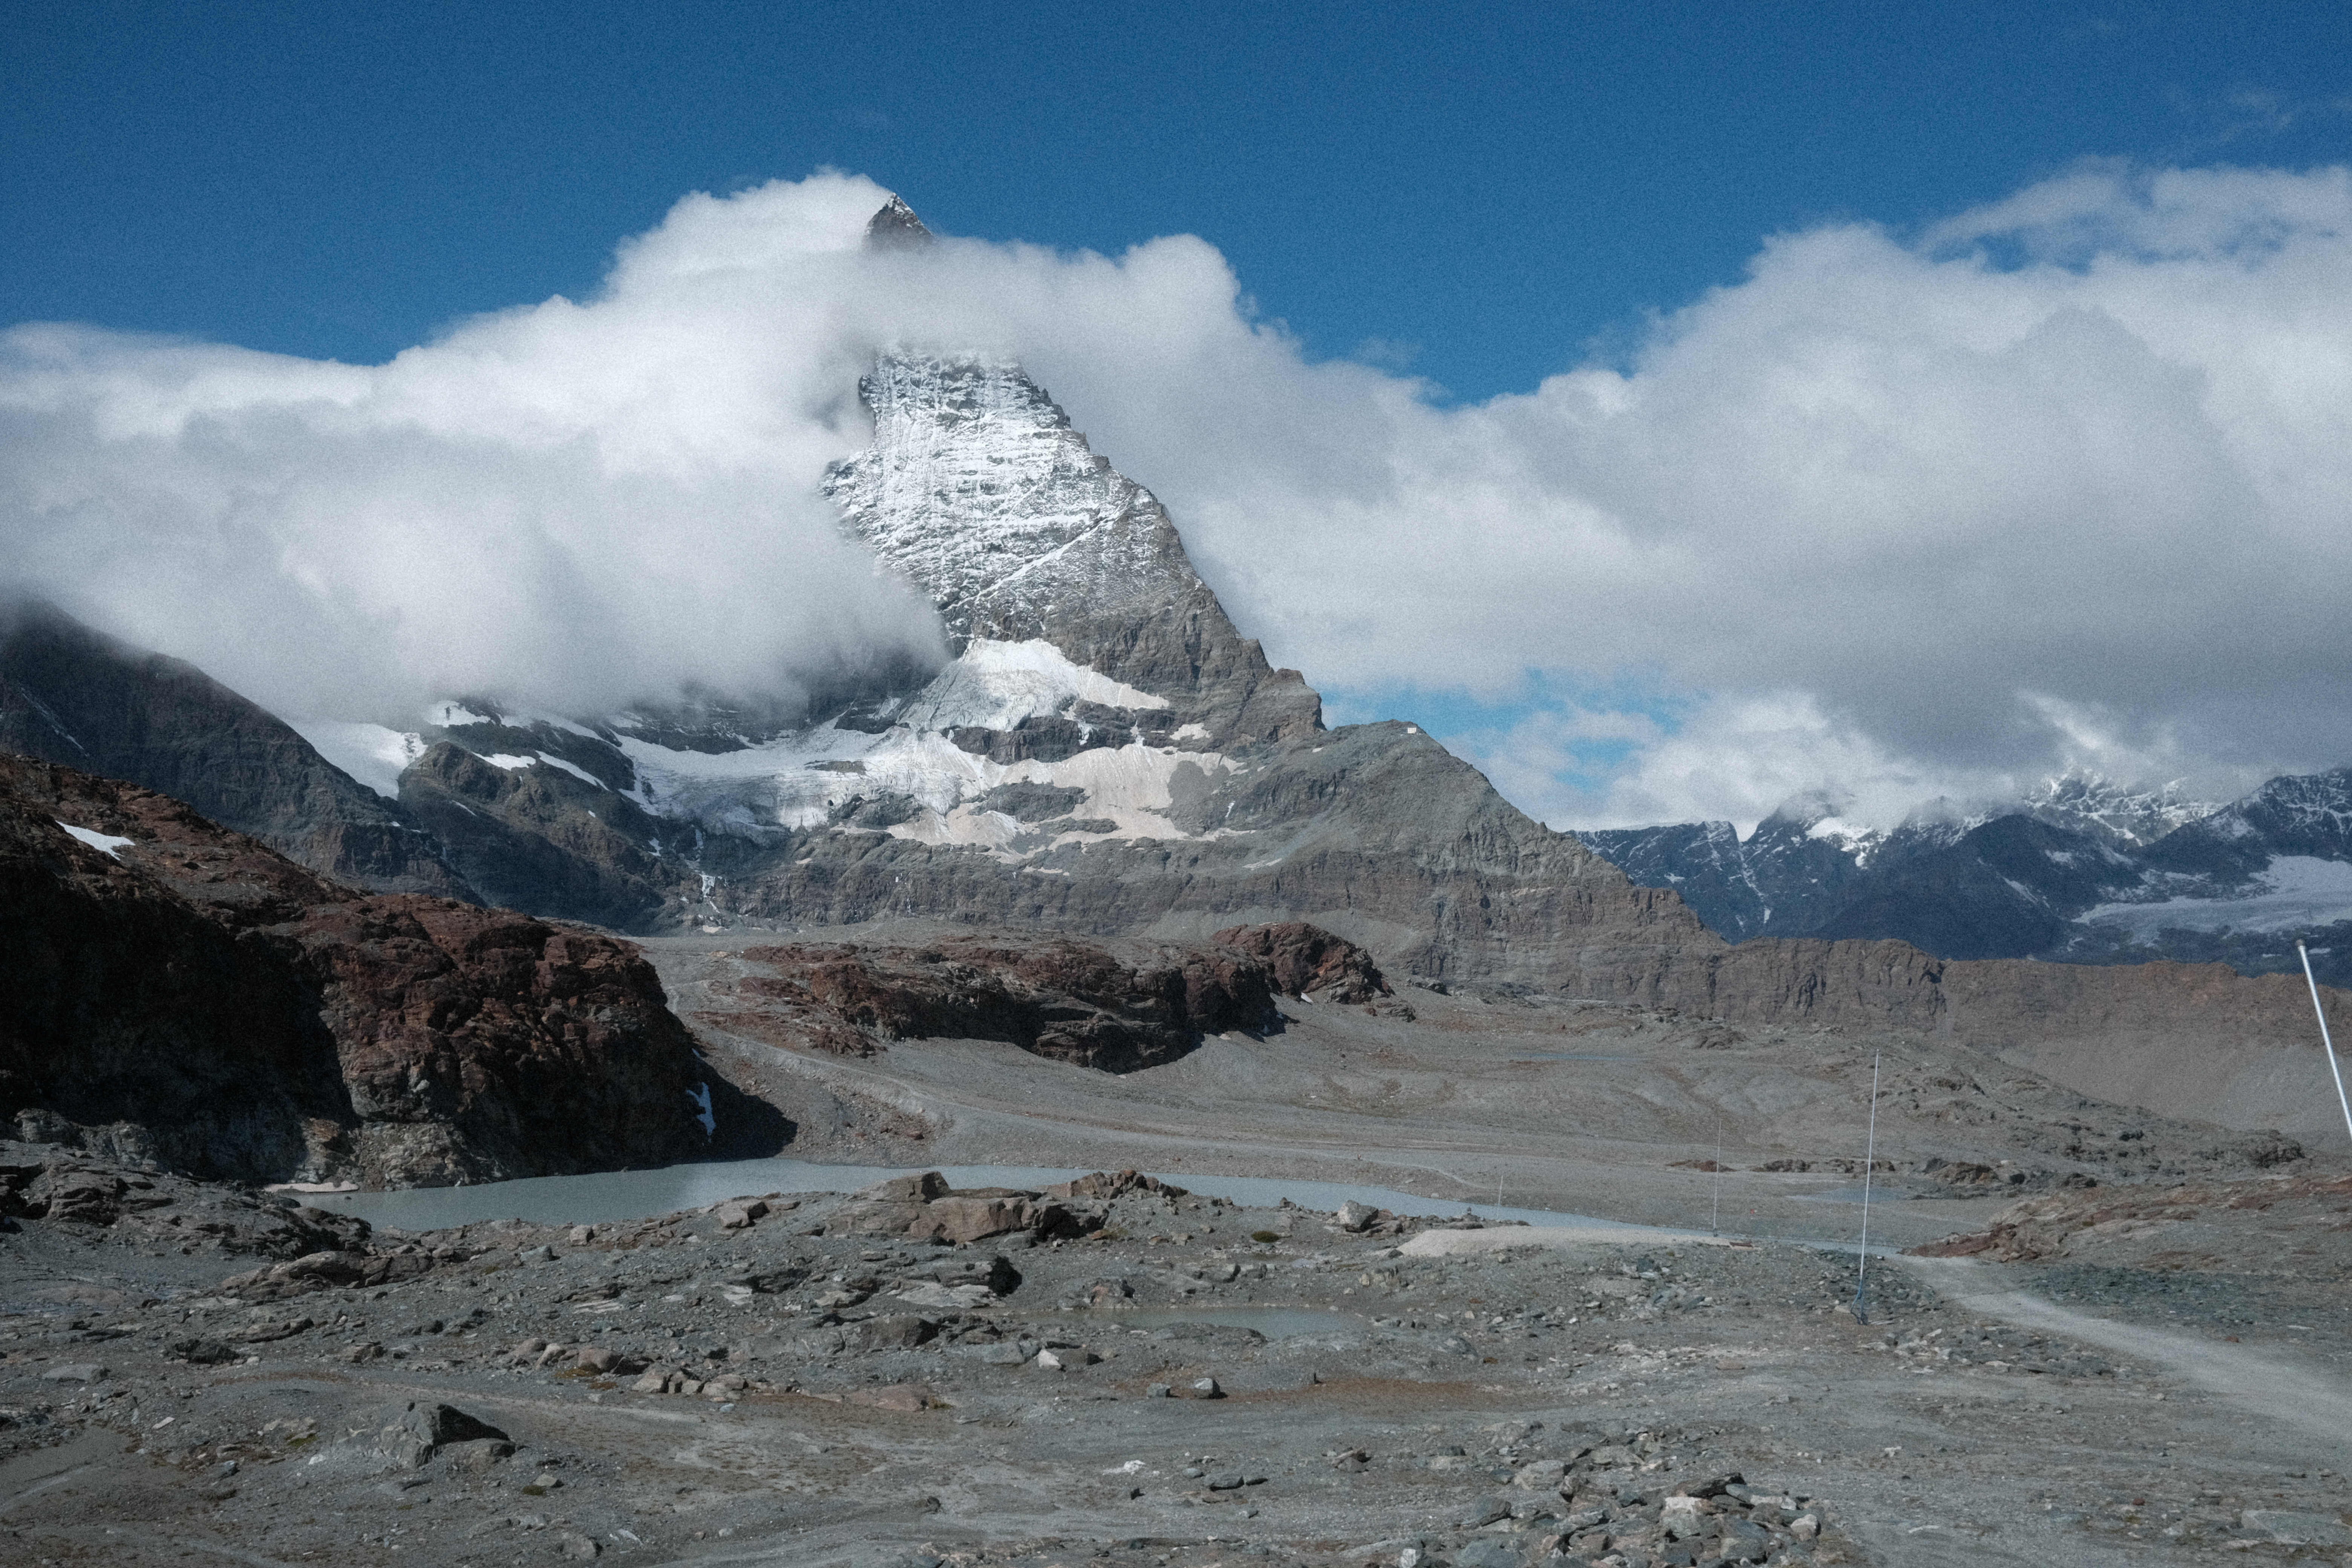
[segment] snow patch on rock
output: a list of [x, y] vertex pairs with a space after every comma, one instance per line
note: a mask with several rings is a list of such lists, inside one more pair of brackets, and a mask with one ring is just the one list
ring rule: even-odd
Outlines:
[[[882, 830], [926, 843], [1003, 849], [1024, 837], [1034, 853], [1057, 843], [1110, 837], [1185, 837], [1168, 819], [1172, 782], [1181, 767], [1214, 775], [1227, 767], [1222, 754], [1146, 743], [1140, 740], [1087, 749], [1058, 762], [1030, 760], [1003, 764], [956, 746], [951, 732], [965, 727], [1007, 730], [1027, 718], [1060, 714], [1077, 701], [1131, 711], [1165, 708], [1164, 700], [1076, 664], [1046, 641], [978, 639], [898, 710], [895, 723], [878, 734], [826, 724], [724, 753], [675, 750], [625, 733], [616, 743], [638, 772], [641, 796], [663, 814], [750, 827], [803, 829], [822, 826], [853, 802], [904, 795], [923, 808], [919, 816]], [[1109, 832], [1043, 829], [977, 805], [979, 798], [1000, 784], [1024, 782], [1084, 789], [1079, 818], [1115, 824]]]
[[136, 841], [129, 837], [113, 836], [54, 819], [64, 831], [76, 839], [114, 859], [120, 860], [119, 850], [132, 846]]

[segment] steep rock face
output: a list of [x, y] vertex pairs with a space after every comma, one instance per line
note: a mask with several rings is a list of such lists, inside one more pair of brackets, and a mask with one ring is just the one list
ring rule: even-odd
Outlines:
[[[932, 597], [959, 655], [975, 640], [1049, 642], [1075, 663], [1164, 700], [1150, 711], [1164, 732], [1197, 724], [1210, 747], [1309, 733], [1319, 727], [1319, 700], [1296, 671], [1271, 669], [1255, 641], [1242, 637], [1192, 566], [1172, 522], [1156, 499], [1093, 453], [1060, 407], [1016, 365], [978, 359], [898, 354], [884, 358], [859, 385], [877, 426], [872, 448], [835, 467], [824, 483], [853, 532]], [[1107, 721], [1128, 711], [1101, 704]]]
[[414, 895], [367, 895], [331, 883], [156, 793], [21, 758], [0, 756], [0, 913], [12, 962], [0, 968], [0, 1113], [184, 1170], [250, 1179], [358, 1179], [370, 1185], [432, 1184], [691, 1159], [708, 1145], [692, 1114], [709, 1079], [644, 959], [621, 942], [507, 912]]
[[374, 890], [423, 892], [470, 900], [473, 892], [436, 858], [431, 841], [404, 813], [326, 761], [292, 728], [185, 662], [140, 650], [99, 634], [47, 605], [20, 600], [0, 606], [0, 749], [134, 783], [187, 802], [215, 821], [249, 834], [323, 875]]
[[690, 1036], [670, 1013], [649, 965], [624, 942], [515, 914], [411, 896], [391, 895], [313, 909], [294, 932], [310, 972], [320, 977], [320, 1017], [335, 1037], [341, 1074], [360, 1123], [356, 1155], [373, 1185], [430, 1185], [688, 1160], [709, 1145], [691, 1114], [709, 1075], [695, 1060]]
[[[57, 819], [112, 836], [155, 837], [147, 823], [178, 807], [143, 791], [120, 808], [110, 788], [27, 760], [0, 756], [0, 1116], [30, 1119], [27, 1131], [41, 1137], [87, 1127], [84, 1145], [117, 1159], [150, 1160], [202, 1175], [272, 1179], [320, 1171], [310, 1146], [332, 1142], [356, 1123], [313, 986], [283, 943], [221, 921], [163, 883], [66, 835]], [[230, 886], [260, 918], [293, 919], [311, 890], [307, 874], [256, 847], [255, 863]]]

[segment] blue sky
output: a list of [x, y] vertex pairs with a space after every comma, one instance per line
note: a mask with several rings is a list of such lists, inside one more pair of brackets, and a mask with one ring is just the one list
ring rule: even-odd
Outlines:
[[[939, 231], [995, 244], [940, 266], [945, 321], [1007, 333], [1113, 460], [1163, 496], [1239, 623], [1327, 690], [1335, 718], [1417, 717], [1555, 826], [1761, 815], [1791, 794], [1849, 791], [1881, 819], [1934, 794], [1999, 793], [2069, 768], [2230, 793], [2268, 772], [2352, 762], [2352, 654], [2336, 630], [2352, 585], [2352, 5], [943, 5], [0, 4], [0, 323], [88, 322], [96, 334], [15, 336], [0, 364], [0, 546], [94, 618], [263, 689], [351, 625], [443, 624], [424, 542], [488, 538], [447, 496], [504, 495], [516, 553], [469, 577], [462, 624], [519, 623], [535, 582], [571, 624], [614, 625], [640, 588], [544, 513], [663, 515], [753, 561], [779, 478], [824, 460], [817, 424], [735, 430], [735, 410], [586, 405], [583, 376], [643, 390], [753, 368], [785, 305], [737, 302], [719, 339], [701, 302], [626, 262], [629, 243], [683, 255], [731, 226], [806, 236], [860, 176], [903, 194]], [[649, 419], [715, 456], [656, 500], [546, 463], [545, 428], [612, 447], [642, 438]], [[404, 588], [320, 609], [295, 659], [212, 626], [236, 573], [274, 584], [256, 604]], [[861, 598], [841, 590], [762, 600], [817, 606], [782, 643], [815, 660]], [[661, 637], [709, 584], [687, 583], [610, 657], [669, 669]], [[820, 288], [796, 331], [871, 303], [780, 264], [776, 288]], [[427, 342], [444, 345], [398, 376], [338, 378], [325, 361], [368, 367]], [[291, 356], [175, 355], [139, 332]], [[449, 436], [428, 464], [402, 444], [446, 416]], [[314, 415], [368, 403], [370, 437]], [[477, 450], [490, 429], [519, 433], [503, 464]], [[821, 520], [776, 561], [823, 555]], [[601, 300], [593, 321], [536, 304]], [[177, 407], [168, 437], [137, 423]]]
[[898, 189], [944, 231], [1114, 252], [1157, 234], [1198, 233], [1224, 252], [1256, 302], [1322, 356], [1372, 355], [1470, 399], [1513, 390], [1636, 337], [1644, 316], [1738, 279], [1764, 235], [1855, 218], [1906, 226], [2002, 196], [2085, 155], [2297, 167], [2343, 160], [2352, 141], [2352, 8], [2341, 4], [1018, 5], [608, 4], [11, 4], [0, 61], [0, 309], [6, 316], [191, 334], [313, 357], [379, 362], [463, 314], [595, 289], [618, 237], [648, 228], [688, 190], [724, 191], [832, 165]]

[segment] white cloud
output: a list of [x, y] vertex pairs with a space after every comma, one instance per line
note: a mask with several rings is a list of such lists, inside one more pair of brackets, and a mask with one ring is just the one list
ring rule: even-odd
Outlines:
[[656, 234], [625, 247], [604, 296], [584, 305], [560, 299], [468, 321], [380, 367], [356, 367], [62, 327], [20, 327], [0, 342], [0, 550], [15, 578], [123, 637], [185, 657], [282, 713], [407, 723], [425, 698], [478, 691], [524, 704], [596, 711], [696, 685], [786, 699], [888, 656], [937, 657], [939, 633], [927, 607], [843, 540], [814, 484], [826, 460], [861, 447], [869, 435], [853, 389], [869, 348], [836, 306], [864, 268], [862, 225], [884, 195], [867, 181], [824, 177], [723, 203], [691, 197]]
[[1346, 689], [1453, 689], [1507, 703], [1530, 689], [1645, 690], [1685, 715], [1677, 726], [1581, 708], [1538, 712], [1481, 752], [1516, 798], [1555, 821], [1756, 815], [1818, 782], [1900, 804], [2099, 758], [2214, 776], [2347, 761], [2352, 727], [2352, 176], [2219, 169], [2155, 173], [2093, 163], [1906, 239], [1868, 225], [1824, 227], [1767, 241], [1744, 280], [1666, 314], [1628, 363], [1571, 367], [1528, 394], [1441, 410], [1412, 379], [1359, 363], [1308, 364], [1285, 333], [1254, 321], [1222, 257], [1198, 238], [1155, 239], [1116, 258], [969, 241], [870, 256], [856, 242], [881, 188], [835, 174], [680, 203], [658, 229], [624, 244], [604, 292], [477, 319], [380, 368], [329, 365], [65, 328], [21, 328], [0, 343], [0, 549], [21, 574], [112, 629], [185, 656], [286, 711], [357, 719], [402, 713], [420, 695], [478, 689], [551, 706], [604, 706], [698, 681], [737, 689], [812, 679], [883, 651], [933, 647], [929, 622], [840, 542], [814, 484], [824, 463], [866, 439], [854, 382], [876, 345], [898, 342], [1018, 353], [1120, 468], [1161, 494], [1237, 620], [1280, 661]]
[[[1319, 404], [1315, 431], [1347, 425], [1378, 467], [1342, 465], [1337, 483], [1269, 451], [1286, 432], [1263, 404], [1189, 446], [1217, 455], [1214, 470], [1164, 448], [1150, 468], [1244, 615], [1284, 660], [1366, 684], [1459, 685], [1507, 698], [1530, 668], [1600, 688], [1640, 671], [1664, 694], [1708, 693], [1733, 713], [1798, 692], [1819, 716], [1837, 769], [1959, 793], [1980, 782], [2136, 756], [2164, 761], [2168, 773], [2232, 776], [2347, 760], [2352, 648], [2339, 629], [2352, 579], [2352, 182], [2344, 174], [2199, 171], [2137, 177], [2101, 165], [1946, 225], [1914, 246], [1868, 226], [1822, 229], [1769, 242], [1746, 279], [1665, 318], [1630, 367], [1575, 369], [1529, 395], [1441, 413], [1349, 371], [1296, 370], [1294, 399]], [[1648, 799], [1659, 812], [1744, 817], [1791, 774], [1768, 725], [1707, 730], [1703, 751], [1664, 740], [1583, 805], [1613, 818]], [[2097, 715], [2098, 746], [2059, 714]]]

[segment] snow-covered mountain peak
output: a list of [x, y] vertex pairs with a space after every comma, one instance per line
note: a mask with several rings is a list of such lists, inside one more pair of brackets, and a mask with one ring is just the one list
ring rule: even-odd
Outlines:
[[869, 220], [866, 233], [866, 244], [871, 250], [921, 249], [933, 242], [935, 236], [904, 201], [895, 194]]
[[1011, 642], [1045, 637], [1084, 663], [1097, 651], [1071, 634], [1108, 622], [1127, 624], [1201, 585], [1157, 500], [1093, 453], [1060, 407], [1014, 363], [981, 356], [896, 353], [884, 356], [860, 384], [877, 427], [872, 447], [830, 469], [824, 489], [844, 510], [845, 527], [932, 597], [958, 651], [974, 637]]
[[2051, 825], [2085, 832], [2116, 844], [2136, 847], [2150, 844], [2188, 823], [2203, 819], [2221, 809], [2221, 803], [2193, 799], [2178, 780], [2160, 784], [2124, 784], [2091, 773], [2072, 772], [2046, 778], [2027, 793], [2015, 809]]
[[2249, 795], [2227, 808], [2224, 816], [2255, 824], [2269, 834], [2325, 834], [2340, 837], [2352, 835], [2352, 769], [2338, 769], [2314, 774], [2281, 776], [2269, 781]]

